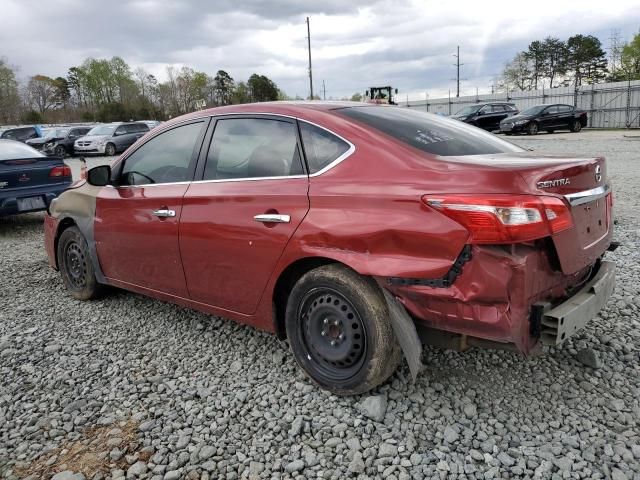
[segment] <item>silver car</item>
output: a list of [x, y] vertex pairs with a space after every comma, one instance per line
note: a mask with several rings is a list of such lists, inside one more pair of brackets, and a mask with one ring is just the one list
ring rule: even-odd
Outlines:
[[139, 122], [119, 122], [99, 125], [90, 130], [86, 135], [78, 139], [74, 143], [74, 153], [82, 155], [101, 155], [112, 156], [125, 150], [141, 137], [149, 131], [149, 127], [145, 123]]

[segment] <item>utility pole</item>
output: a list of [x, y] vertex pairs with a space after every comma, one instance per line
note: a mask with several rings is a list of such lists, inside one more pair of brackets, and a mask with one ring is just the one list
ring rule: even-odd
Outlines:
[[457, 60], [456, 59], [456, 64], [453, 65], [456, 66], [457, 71], [456, 80], [456, 97], [459, 97], [460, 89], [460, 66], [465, 65], [460, 63], [460, 48], [458, 45], [457, 50], [457, 54], [454, 54]]
[[310, 26], [309, 17], [306, 17], [307, 28], [308, 52], [308, 63], [310, 90], [310, 100], [313, 100], [313, 95], [314, 97], [313, 91], [312, 68], [311, 56], [310, 35]]
[[326, 100], [326, 91], [325, 82], [323, 79], [322, 83], [323, 95], [323, 100]]

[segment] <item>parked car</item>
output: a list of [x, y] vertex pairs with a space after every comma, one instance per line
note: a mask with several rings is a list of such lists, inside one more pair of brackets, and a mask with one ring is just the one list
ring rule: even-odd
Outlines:
[[500, 122], [500, 131], [506, 134], [521, 133], [526, 133], [530, 135], [535, 135], [542, 130], [552, 133], [556, 130], [566, 129], [572, 132], [579, 132], [583, 127], [587, 125], [587, 112], [583, 110], [578, 110], [574, 107], [570, 105], [560, 104], [543, 104], [528, 108], [517, 115], [505, 119]]
[[514, 103], [498, 102], [491, 102], [487, 103], [481, 103], [465, 107], [451, 117], [489, 131], [500, 129], [500, 122], [507, 118], [518, 114], [518, 110]]
[[74, 152], [74, 142], [78, 139], [88, 134], [92, 127], [70, 127], [63, 129], [56, 129], [54, 134], [48, 136], [43, 145], [42, 150], [46, 155], [63, 157]]
[[613, 247], [612, 195], [604, 157], [535, 155], [495, 136], [452, 119], [410, 109], [359, 103], [275, 103], [220, 107], [183, 116], [161, 125], [110, 165], [89, 169], [87, 182], [68, 190], [54, 202], [45, 221], [45, 243], [50, 265], [58, 270], [72, 297], [85, 300], [97, 297], [103, 285], [112, 285], [265, 329], [288, 339], [297, 362], [316, 383], [340, 395], [368, 391], [390, 376], [404, 355], [414, 376], [420, 368], [421, 342], [441, 344], [460, 349], [470, 346], [505, 348], [530, 353], [542, 343], [555, 345], [569, 338], [603, 307], [614, 286], [614, 265], [602, 257]]
[[149, 127], [150, 130], [159, 126], [162, 122], [155, 120], [144, 120], [140, 122], [147, 124], [146, 125]]
[[119, 122], [117, 123], [104, 124], [96, 126], [89, 131], [86, 135], [74, 141], [74, 151], [76, 154], [89, 155], [94, 154], [112, 156], [125, 150], [146, 133], [149, 132], [149, 128], [145, 123], [139, 122], [128, 123]]
[[24, 127], [19, 127], [11, 128], [4, 130], [0, 133], [0, 139], [15, 140], [22, 142], [26, 142], [27, 140], [32, 139], [38, 138], [41, 136], [38, 130], [35, 126], [26, 126]]
[[52, 200], [71, 185], [71, 171], [61, 158], [49, 158], [29, 146], [14, 140], [0, 139], [0, 217], [14, 214], [44, 210], [49, 206]]

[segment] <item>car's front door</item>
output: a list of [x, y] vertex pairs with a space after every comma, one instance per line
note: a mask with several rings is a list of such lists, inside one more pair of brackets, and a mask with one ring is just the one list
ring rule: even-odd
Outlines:
[[185, 196], [180, 226], [180, 248], [189, 294], [193, 300], [243, 314], [254, 313], [271, 274], [291, 237], [309, 209], [308, 180], [301, 157], [296, 122], [283, 117], [254, 116], [221, 118], [216, 121], [209, 148], [202, 156], [200, 181], [192, 182]]
[[555, 127], [557, 122], [557, 106], [549, 106], [541, 113], [539, 121], [541, 129], [547, 129]]
[[493, 131], [499, 129], [500, 122], [508, 116], [508, 112], [506, 109], [507, 107], [501, 104], [496, 104], [491, 107], [493, 112], [492, 116], [492, 120], [491, 127]]
[[163, 132], [144, 143], [114, 168], [115, 186], [103, 188], [97, 197], [94, 230], [96, 245], [100, 266], [105, 276], [110, 279], [181, 297], [188, 297], [180, 255], [178, 233], [183, 197], [193, 177], [195, 166], [208, 120], [202, 119], [177, 126]]
[[574, 111], [575, 111], [573, 107], [568, 105], [559, 105], [558, 108], [558, 125], [562, 128], [570, 128], [574, 120]]

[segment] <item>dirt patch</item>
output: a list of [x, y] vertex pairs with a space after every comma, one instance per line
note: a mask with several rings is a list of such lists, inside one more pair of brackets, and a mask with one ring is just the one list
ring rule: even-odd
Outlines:
[[[75, 441], [63, 443], [60, 447], [45, 454], [36, 459], [27, 467], [16, 469], [16, 473], [22, 478], [30, 476], [40, 479], [47, 479], [59, 472], [68, 470], [78, 473], [82, 473], [87, 478], [91, 478], [98, 472], [108, 473], [113, 468], [119, 468], [126, 471], [128, 465], [124, 456], [134, 454], [139, 448], [137, 437], [138, 423], [131, 420], [110, 425], [89, 427], [83, 431], [81, 438]], [[117, 461], [112, 460], [108, 454], [116, 447], [123, 453]], [[150, 454], [139, 454], [139, 460], [147, 461]]]

